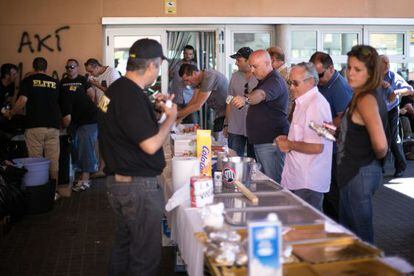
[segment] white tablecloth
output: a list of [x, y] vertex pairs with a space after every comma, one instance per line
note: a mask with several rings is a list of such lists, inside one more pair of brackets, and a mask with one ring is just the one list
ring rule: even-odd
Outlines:
[[202, 228], [202, 221], [196, 208], [187, 208], [179, 205], [173, 212], [172, 218], [171, 233], [172, 239], [177, 243], [182, 257], [187, 266], [186, 267], [188, 275], [193, 276], [203, 276], [203, 245], [195, 239], [194, 233], [203, 231]]

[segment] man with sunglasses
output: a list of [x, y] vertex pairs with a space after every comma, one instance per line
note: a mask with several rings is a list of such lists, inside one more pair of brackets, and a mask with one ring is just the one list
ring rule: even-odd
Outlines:
[[60, 102], [62, 111], [63, 123], [64, 127], [69, 127], [72, 138], [73, 153], [76, 169], [80, 170], [81, 174], [80, 178], [71, 190], [78, 192], [90, 188], [89, 179], [90, 173], [94, 173], [97, 171], [98, 163], [95, 151], [95, 147], [97, 140], [97, 106], [92, 102], [94, 91], [85, 76], [79, 75], [78, 70], [79, 64], [77, 60], [73, 59], [69, 59], [66, 64], [66, 76], [61, 81], [61, 93]]
[[318, 75], [312, 63], [306, 63], [302, 62], [292, 67], [289, 78], [288, 83], [291, 93], [295, 99], [292, 115], [291, 123], [288, 135], [281, 135], [276, 138], [275, 141], [282, 152], [286, 153], [286, 157], [281, 182], [282, 186], [290, 190], [316, 208], [322, 211], [323, 194], [329, 191], [331, 175], [331, 170], [332, 142], [321, 137], [309, 127], [309, 123], [313, 122], [320, 125], [324, 122], [332, 120], [329, 103], [319, 92], [317, 87], [318, 79]]
[[[246, 126], [247, 106], [240, 109], [236, 108], [230, 104], [226, 104], [226, 115], [223, 132], [224, 136], [228, 138], [228, 147], [236, 151], [238, 156], [244, 156], [246, 144], [247, 144], [247, 157], [254, 157], [254, 146], [247, 141]], [[250, 47], [244, 47], [239, 49], [236, 53], [230, 56], [232, 58], [236, 60], [236, 65], [239, 69], [232, 76], [229, 85], [229, 95], [236, 96], [246, 96], [256, 87], [258, 82], [256, 78], [252, 73], [249, 65], [247, 61], [250, 55], [253, 51]]]
[[[310, 60], [315, 66], [319, 78], [318, 89], [327, 100], [330, 106], [334, 125], [339, 126], [342, 114], [345, 110], [352, 97], [352, 90], [345, 79], [334, 68], [332, 58], [327, 53], [321, 52], [316, 52], [311, 56]], [[336, 145], [334, 142], [332, 161], [331, 184], [329, 193], [325, 194], [323, 206], [324, 212], [334, 220], [338, 220], [339, 210], [339, 192], [336, 179]]]
[[273, 145], [273, 140], [280, 135], [286, 135], [289, 130], [289, 123], [287, 118], [288, 90], [286, 82], [277, 71], [273, 70], [270, 56], [266, 50], [257, 50], [250, 55], [248, 62], [254, 76], [259, 80], [258, 85], [254, 88], [252, 92], [245, 96], [237, 96], [233, 98], [232, 103], [236, 108], [242, 108], [246, 105], [249, 105], [246, 120], [246, 126], [248, 141], [253, 144], [256, 158], [261, 165], [264, 172], [267, 176], [279, 183], [281, 179], [285, 155], [277, 146]]

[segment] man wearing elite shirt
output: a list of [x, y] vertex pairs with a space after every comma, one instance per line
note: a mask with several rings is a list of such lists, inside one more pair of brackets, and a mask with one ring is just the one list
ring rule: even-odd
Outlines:
[[78, 70], [79, 64], [77, 60], [73, 59], [68, 59], [66, 67], [67, 73], [67, 77], [63, 78], [61, 82], [61, 97], [60, 99], [62, 111], [63, 123], [66, 128], [71, 124], [71, 129], [75, 154], [75, 162], [76, 166], [81, 172], [80, 178], [72, 189], [75, 191], [82, 191], [90, 187], [89, 180], [90, 173], [97, 172], [98, 163], [95, 151], [95, 147], [97, 140], [97, 108], [88, 95], [93, 93], [93, 90], [85, 77], [78, 74]]
[[14, 107], [7, 115], [11, 117], [24, 107], [26, 107], [26, 120], [27, 128], [25, 134], [25, 139], [28, 151], [29, 157], [45, 157], [51, 161], [50, 168], [50, 178], [56, 182], [58, 175], [58, 167], [60, 149], [59, 132], [61, 115], [59, 104], [59, 96], [60, 88], [58, 82], [53, 78], [46, 74], [47, 66], [47, 60], [41, 57], [36, 57], [33, 61], [33, 66], [34, 72], [23, 80], [21, 84], [18, 98]]

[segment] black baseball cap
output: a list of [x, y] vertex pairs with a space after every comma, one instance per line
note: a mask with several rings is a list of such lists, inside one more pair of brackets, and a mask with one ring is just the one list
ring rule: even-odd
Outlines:
[[253, 53], [253, 50], [249, 47], [243, 47], [241, 48], [234, 54], [230, 56], [231, 58], [235, 59], [241, 57], [246, 58], [244, 59], [248, 59], [251, 53]]
[[131, 47], [129, 51], [129, 57], [132, 58], [141, 58], [145, 59], [158, 58], [158, 57], [164, 60], [167, 59], [163, 54], [162, 48], [161, 44], [157, 41], [152, 39], [144, 38], [146, 39], [141, 39], [136, 41]]

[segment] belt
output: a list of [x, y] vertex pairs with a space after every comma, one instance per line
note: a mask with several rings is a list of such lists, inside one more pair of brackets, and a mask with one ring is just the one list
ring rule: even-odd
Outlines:
[[118, 182], [123, 182], [125, 183], [132, 182], [133, 178], [132, 176], [126, 176], [118, 174], [115, 174], [115, 181]]

